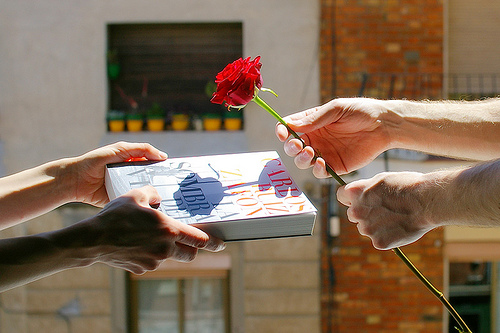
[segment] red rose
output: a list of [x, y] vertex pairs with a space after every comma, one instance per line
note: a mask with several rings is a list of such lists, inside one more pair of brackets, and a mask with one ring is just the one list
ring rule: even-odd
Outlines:
[[247, 105], [254, 97], [256, 88], [259, 89], [262, 87], [262, 77], [260, 71], [262, 65], [260, 62], [260, 56], [257, 56], [254, 60], [250, 60], [250, 57], [243, 59], [241, 58], [226, 66], [221, 72], [217, 74], [215, 82], [217, 85], [217, 89], [211, 100], [214, 103], [221, 105], [224, 101], [226, 105], [237, 107]]

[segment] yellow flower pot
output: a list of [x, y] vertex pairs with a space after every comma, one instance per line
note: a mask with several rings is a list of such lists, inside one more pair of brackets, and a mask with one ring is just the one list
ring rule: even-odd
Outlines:
[[242, 119], [240, 118], [226, 118], [224, 121], [224, 128], [229, 131], [240, 130], [241, 128], [242, 123]]
[[112, 132], [121, 132], [125, 130], [125, 120], [110, 120], [108, 121], [109, 129]]
[[165, 123], [164, 119], [147, 119], [147, 127], [149, 131], [163, 131], [164, 129], [164, 123]]
[[206, 131], [215, 131], [220, 130], [222, 125], [222, 121], [221, 118], [204, 118], [203, 121], [203, 126]]
[[176, 114], [178, 115], [173, 115], [172, 124], [172, 129], [177, 131], [181, 131], [186, 130], [189, 128], [189, 117], [188, 115], [180, 114]]
[[143, 120], [141, 119], [127, 119], [127, 130], [130, 132], [135, 132], [142, 131], [143, 125]]

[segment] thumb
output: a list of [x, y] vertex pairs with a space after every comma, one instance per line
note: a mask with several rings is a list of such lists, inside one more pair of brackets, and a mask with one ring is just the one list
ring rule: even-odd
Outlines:
[[288, 125], [294, 130], [298, 132], [305, 133], [311, 132], [327, 125], [331, 122], [329, 115], [329, 113], [331, 106], [327, 104], [318, 107], [310, 108], [306, 110], [290, 115], [284, 118]]

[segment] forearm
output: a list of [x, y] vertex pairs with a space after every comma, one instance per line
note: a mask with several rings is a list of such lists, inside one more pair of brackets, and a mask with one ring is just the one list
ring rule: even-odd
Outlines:
[[485, 101], [467, 102], [425, 102], [401, 101], [384, 101], [387, 111], [382, 116], [382, 121], [390, 134], [391, 140], [391, 148], [401, 148], [421, 151], [433, 154], [461, 158], [480, 160], [488, 160], [500, 157], [500, 99], [490, 99]]
[[80, 257], [78, 249], [68, 249], [63, 247], [52, 239], [51, 233], [47, 233], [37, 235], [13, 238], [0, 240], [0, 292], [28, 283], [53, 274], [66, 269], [80, 267], [92, 264], [91, 260]]
[[427, 183], [432, 189], [428, 197], [433, 199], [428, 203], [427, 210], [428, 218], [434, 225], [457, 225], [491, 227], [500, 227], [500, 160], [496, 160], [479, 164], [472, 167], [463, 169], [439, 171], [425, 175]]
[[63, 204], [70, 202], [74, 193], [72, 190], [74, 178], [71, 174], [71, 159], [64, 159], [49, 163], [5, 177], [0, 179], [0, 230], [11, 226], [47, 212]]

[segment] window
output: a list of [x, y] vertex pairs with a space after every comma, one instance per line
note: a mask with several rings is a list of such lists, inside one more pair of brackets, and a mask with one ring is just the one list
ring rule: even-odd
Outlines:
[[228, 332], [228, 325], [227, 278], [213, 278], [193, 277], [184, 279], [153, 279], [138, 280], [134, 282], [137, 301], [134, 322], [134, 332], [143, 333], [171, 332], [186, 333], [223, 333]]
[[[224, 107], [211, 103], [210, 98], [214, 89], [215, 76], [229, 63], [242, 56], [242, 23], [173, 23], [169, 24], [108, 24], [108, 47], [107, 62], [109, 90], [108, 111], [125, 113], [129, 118], [145, 118], [149, 113], [162, 114], [167, 122], [164, 129], [172, 129], [171, 123], [175, 113], [187, 116], [189, 129], [195, 129], [196, 124], [195, 119], [201, 120], [205, 117], [213, 119], [214, 115], [224, 116], [225, 111]], [[147, 129], [145, 125], [137, 130]]]
[[[492, 268], [494, 265], [490, 262], [452, 262], [450, 265], [450, 302], [461, 316], [471, 330], [478, 333], [489, 333], [491, 330], [492, 295]], [[454, 320], [450, 317], [449, 333], [456, 332]]]
[[162, 332], [177, 333], [228, 333], [230, 329], [229, 320], [229, 277], [230, 257], [223, 255], [212, 257], [208, 255], [199, 255], [191, 264], [179, 263], [170, 261], [166, 262], [155, 271], [149, 272], [143, 275], [129, 275], [129, 331], [133, 333], [158, 333]]

